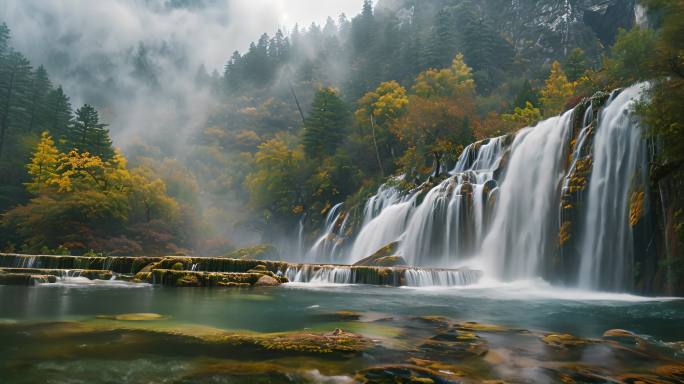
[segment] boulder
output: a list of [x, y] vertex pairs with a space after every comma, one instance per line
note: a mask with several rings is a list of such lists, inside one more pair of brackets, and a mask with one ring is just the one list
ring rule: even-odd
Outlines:
[[254, 285], [255, 286], [261, 287], [266, 286], [279, 286], [280, 282], [275, 278], [268, 275], [262, 275], [256, 282]]
[[398, 242], [394, 241], [384, 246], [373, 254], [355, 263], [354, 266], [374, 266], [389, 267], [408, 264], [401, 256], [395, 255], [398, 247]]

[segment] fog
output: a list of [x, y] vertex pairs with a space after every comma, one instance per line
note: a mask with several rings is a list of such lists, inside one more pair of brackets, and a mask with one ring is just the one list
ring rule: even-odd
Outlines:
[[214, 101], [207, 89], [198, 89], [195, 79], [199, 66], [204, 65], [209, 73], [215, 70], [220, 74], [226, 61], [234, 50], [243, 51], [265, 31], [271, 35], [279, 28], [290, 31], [296, 22], [307, 27], [311, 22], [324, 23], [327, 16], [337, 17], [341, 12], [351, 16], [360, 12], [362, 0], [320, 1], [298, 0], [128, 0], [102, 1], [74, 0], [1, 0], [3, 12], [1, 17], [11, 29], [13, 46], [28, 57], [34, 65], [44, 65], [55, 83], [62, 84], [75, 107], [87, 102], [96, 105], [110, 126], [115, 145], [123, 148], [140, 138], [165, 140], [163, 147], [180, 150], [190, 133], [203, 123]]

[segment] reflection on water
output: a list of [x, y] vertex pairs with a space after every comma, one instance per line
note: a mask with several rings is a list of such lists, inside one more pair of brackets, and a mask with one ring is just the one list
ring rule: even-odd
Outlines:
[[[533, 282], [445, 289], [291, 285], [275, 289], [224, 290], [212, 289], [167, 289], [121, 283], [89, 285], [68, 282], [58, 286], [0, 287], [0, 370], [10, 382], [97, 383], [139, 382], [144, 383], [243, 382], [382, 382], [383, 377], [432, 380], [436, 382], [476, 382], [487, 379], [542, 382], [601, 382], [597, 377], [630, 383], [626, 374], [650, 375], [664, 382], [677, 382], [683, 373], [684, 339], [684, 301], [564, 290]], [[300, 345], [316, 345], [315, 350], [301, 349]]]

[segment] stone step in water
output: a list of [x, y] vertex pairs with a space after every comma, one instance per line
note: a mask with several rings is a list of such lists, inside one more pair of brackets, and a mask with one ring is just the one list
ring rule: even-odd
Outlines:
[[325, 284], [361, 284], [395, 286], [463, 286], [477, 283], [482, 275], [482, 271], [465, 269], [420, 268], [404, 266], [386, 267], [353, 265], [305, 264], [263, 260], [248, 260], [214, 257], [192, 257], [178, 256], [156, 257], [96, 257], [41, 255], [0, 254], [0, 269], [10, 272], [40, 274], [63, 277], [70, 273], [93, 279], [109, 279], [114, 275], [119, 275], [121, 279], [171, 286], [218, 286], [255, 285], [261, 276], [267, 276], [281, 283], [287, 282]]

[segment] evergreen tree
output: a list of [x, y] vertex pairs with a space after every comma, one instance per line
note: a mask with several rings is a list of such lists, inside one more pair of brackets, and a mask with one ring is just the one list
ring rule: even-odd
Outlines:
[[29, 61], [22, 55], [18, 52], [10, 51], [6, 58], [2, 59], [2, 68], [0, 68], [0, 159], [2, 159], [3, 153], [7, 146], [7, 142], [11, 139], [10, 135], [15, 135], [28, 125], [29, 117], [27, 112], [28, 94], [31, 76], [31, 69]]
[[436, 15], [430, 35], [430, 39], [426, 48], [426, 51], [423, 57], [423, 66], [427, 68], [441, 68], [448, 65], [456, 52], [455, 39], [455, 32], [453, 29], [455, 23], [450, 12], [446, 9], [442, 9]]
[[539, 101], [537, 92], [533, 89], [529, 80], [525, 78], [522, 88], [518, 93], [514, 101], [513, 107], [521, 108], [525, 109], [528, 102], [535, 106], [539, 105]]
[[310, 158], [319, 158], [332, 155], [341, 143], [348, 129], [350, 118], [349, 110], [335, 89], [328, 87], [319, 90], [314, 97], [311, 109], [310, 116], [306, 118], [303, 133], [302, 141], [306, 155]]
[[1, 25], [0, 23], [0, 58], [4, 57], [7, 53], [9, 47], [10, 31], [6, 24], [2, 23]]
[[61, 86], [58, 86], [57, 88], [50, 91], [46, 98], [46, 106], [45, 127], [51, 134], [60, 145], [64, 143], [72, 122], [73, 117], [72, 108], [68, 97], [64, 92]]
[[47, 105], [47, 97], [52, 88], [52, 84], [44, 67], [40, 66], [33, 74], [29, 94], [30, 94], [28, 107], [29, 117], [29, 122], [27, 127], [29, 134], [38, 128], [46, 129], [46, 121], [48, 114]]
[[114, 156], [114, 152], [108, 130], [106, 128], [107, 125], [100, 122], [97, 110], [89, 104], [85, 104], [76, 111], [76, 117], [74, 123], [71, 127], [68, 138], [69, 143], [72, 147], [80, 152], [87, 152], [94, 156], [98, 156], [105, 161], [110, 159]]
[[586, 56], [584, 52], [581, 48], [574, 48], [568, 55], [563, 65], [564, 71], [569, 81], [575, 81], [579, 79], [589, 68]]

